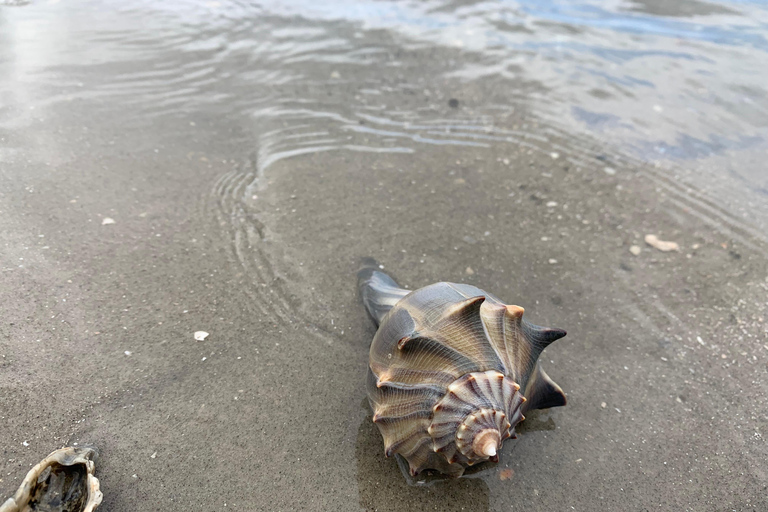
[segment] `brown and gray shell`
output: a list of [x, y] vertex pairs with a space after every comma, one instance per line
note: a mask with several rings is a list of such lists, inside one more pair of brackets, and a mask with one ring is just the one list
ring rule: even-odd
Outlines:
[[411, 292], [395, 288], [396, 284], [384, 273], [369, 271], [366, 284], [361, 271], [361, 290], [370, 313], [381, 323], [370, 348], [370, 368], [367, 387], [374, 420], [383, 435], [386, 456], [400, 455], [407, 461], [412, 476], [430, 468], [450, 476], [461, 476], [468, 466], [488, 460], [496, 461], [504, 439], [515, 437], [514, 430], [527, 410], [565, 405], [565, 394], [541, 369], [537, 360], [545, 346], [565, 335], [565, 331], [534, 326], [523, 319], [524, 308], [505, 304], [495, 297], [473, 286], [442, 282]]

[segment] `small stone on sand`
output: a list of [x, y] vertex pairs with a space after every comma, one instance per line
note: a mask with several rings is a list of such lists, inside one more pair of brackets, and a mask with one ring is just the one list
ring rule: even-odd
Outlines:
[[102, 219], [102, 225], [109, 225], [114, 224], [117, 222], [113, 219], [108, 217], [106, 217]]
[[607, 407], [607, 403], [606, 402], [602, 402], [601, 404], [601, 408], [603, 408], [603, 409]]
[[659, 239], [656, 235], [651, 234], [647, 234], [644, 239], [647, 244], [663, 252], [680, 251], [679, 246], [676, 242], [668, 241], [663, 241]]
[[641, 247], [640, 247], [636, 245], [632, 245], [629, 249], [629, 250], [632, 254], [636, 256], [640, 254], [642, 250]]
[[197, 341], [202, 341], [206, 339], [209, 335], [209, 333], [204, 331], [196, 331], [194, 334], [194, 339]]
[[505, 481], [511, 479], [514, 475], [514, 470], [510, 468], [505, 468], [500, 471], [499, 476], [499, 477], [501, 481]]
[[473, 269], [471, 267], [467, 267], [465, 271], [467, 275], [473, 275], [475, 273]]

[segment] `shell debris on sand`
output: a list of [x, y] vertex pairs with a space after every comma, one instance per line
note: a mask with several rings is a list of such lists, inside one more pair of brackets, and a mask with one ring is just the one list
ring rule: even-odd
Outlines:
[[630, 253], [636, 256], [640, 254], [642, 250], [641, 247], [640, 247], [636, 245], [632, 245], [629, 249]]
[[679, 246], [676, 242], [670, 241], [665, 241], [661, 240], [655, 235], [651, 234], [647, 234], [644, 239], [647, 244], [663, 252], [678, 251], [680, 250]]
[[64, 510], [74, 512], [92, 512], [102, 501], [103, 497], [98, 480], [94, 475], [97, 452], [94, 448], [73, 446], [59, 449], [53, 452], [40, 462], [30, 469], [14, 496], [0, 504], [0, 512], [11, 512], [45, 510]]
[[116, 222], [115, 220], [109, 217], [106, 217], [102, 219], [102, 225], [108, 225], [115, 224]]
[[194, 339], [197, 341], [204, 341], [209, 335], [209, 333], [204, 331], [196, 331], [194, 334]]

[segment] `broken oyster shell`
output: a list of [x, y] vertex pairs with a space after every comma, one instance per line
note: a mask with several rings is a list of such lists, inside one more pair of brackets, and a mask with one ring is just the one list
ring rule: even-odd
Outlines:
[[53, 452], [29, 471], [14, 496], [0, 506], [0, 512], [92, 512], [102, 501], [103, 496], [99, 488], [99, 481], [94, 475], [97, 452], [93, 447], [65, 447]]

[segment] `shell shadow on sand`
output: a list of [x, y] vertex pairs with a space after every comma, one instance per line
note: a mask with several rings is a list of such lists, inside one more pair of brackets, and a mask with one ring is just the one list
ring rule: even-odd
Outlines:
[[[490, 491], [486, 482], [473, 476], [478, 473], [466, 474], [461, 478], [425, 477], [409, 482], [403, 479], [403, 475], [395, 458], [386, 458], [383, 453], [381, 435], [372, 420], [372, 415], [365, 399], [361, 405], [366, 411], [366, 415], [359, 426], [355, 451], [360, 506], [366, 510], [375, 510], [383, 512], [391, 512], [424, 509], [450, 511], [472, 510], [483, 511], [489, 510], [489, 497]], [[477, 467], [479, 472], [484, 468]], [[397, 496], [396, 501], [391, 498]]]

